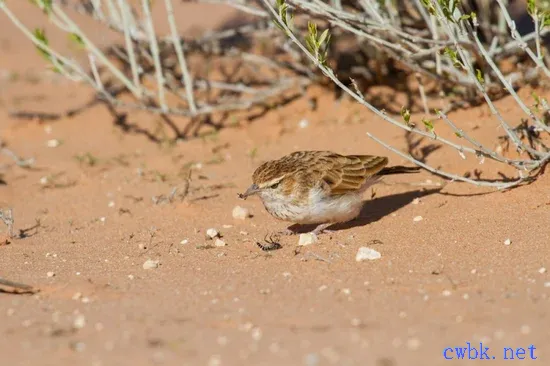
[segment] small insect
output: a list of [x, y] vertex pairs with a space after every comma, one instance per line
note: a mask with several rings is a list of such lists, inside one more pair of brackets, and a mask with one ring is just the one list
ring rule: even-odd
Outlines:
[[263, 251], [270, 251], [277, 250], [281, 248], [282, 248], [281, 244], [276, 241], [280, 238], [276, 235], [272, 234], [270, 234], [268, 238], [266, 234], [266, 236], [264, 239], [265, 245], [261, 242], [256, 242], [257, 246]]

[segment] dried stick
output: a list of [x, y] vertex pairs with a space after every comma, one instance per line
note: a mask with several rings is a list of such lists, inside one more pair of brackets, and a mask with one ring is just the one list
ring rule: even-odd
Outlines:
[[138, 98], [141, 99], [142, 95], [141, 84], [139, 76], [140, 73], [136, 59], [134, 48], [130, 33], [130, 22], [129, 17], [131, 13], [130, 13], [128, 5], [125, 0], [118, 0], [118, 4], [120, 11], [122, 19], [124, 34], [127, 55], [128, 55], [130, 65], [134, 84], [138, 89]]
[[165, 0], [165, 4], [167, 13], [167, 16], [172, 36], [172, 40], [181, 70], [182, 74], [182, 84], [185, 86], [187, 99], [189, 105], [190, 111], [192, 115], [196, 115], [197, 109], [194, 99], [193, 92], [193, 81], [189, 72], [183, 50], [181, 46], [181, 40], [178, 33], [173, 10], [172, 1], [170, 0]]
[[158, 45], [151, 13], [150, 8], [149, 0], [142, 0], [142, 6], [145, 18], [145, 21], [149, 35], [150, 49], [154, 61], [155, 73], [157, 81], [158, 95], [160, 105], [162, 110], [167, 111], [168, 109], [165, 98], [165, 82], [162, 69], [160, 58]]
[[112, 73], [115, 77], [125, 85], [137, 99], [141, 95], [139, 89], [106, 57], [102, 51], [98, 49], [95, 45], [78, 26], [66, 14], [59, 6], [54, 3], [52, 5], [53, 11], [70, 27], [71, 31], [79, 36], [87, 47]]

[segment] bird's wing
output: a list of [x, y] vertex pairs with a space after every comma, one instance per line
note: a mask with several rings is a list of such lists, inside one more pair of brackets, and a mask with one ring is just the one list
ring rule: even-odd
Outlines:
[[328, 186], [331, 195], [340, 195], [360, 190], [367, 181], [387, 165], [388, 161], [386, 157], [366, 155], [356, 155], [344, 156], [335, 154], [319, 157], [316, 168], [322, 172], [321, 178]]

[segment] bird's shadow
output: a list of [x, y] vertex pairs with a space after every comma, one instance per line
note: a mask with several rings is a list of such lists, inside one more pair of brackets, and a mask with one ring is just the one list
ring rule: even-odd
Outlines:
[[[410, 191], [402, 193], [390, 195], [382, 197], [364, 201], [361, 211], [357, 218], [347, 222], [335, 224], [327, 228], [327, 230], [334, 231], [338, 231], [366, 225], [377, 221], [386, 216], [411, 203], [414, 199], [424, 197], [436, 193], [440, 193], [441, 188], [418, 191]], [[288, 228], [296, 233], [305, 233], [310, 232], [318, 225], [304, 225], [295, 224]]]

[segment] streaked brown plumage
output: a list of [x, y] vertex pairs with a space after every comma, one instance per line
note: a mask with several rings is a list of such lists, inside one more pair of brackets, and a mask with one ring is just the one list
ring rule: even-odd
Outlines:
[[298, 151], [273, 161], [268, 161], [257, 168], [253, 174], [253, 185], [240, 197], [246, 199], [249, 195], [258, 194], [268, 212], [276, 218], [300, 224], [316, 224], [320, 225], [313, 231], [316, 235], [332, 224], [351, 220], [359, 214], [362, 204], [362, 195], [366, 189], [376, 182], [384, 175], [417, 172], [419, 168], [411, 168], [399, 166], [393, 167], [386, 167], [388, 161], [386, 157], [367, 155], [350, 155], [346, 156], [327, 151]]

